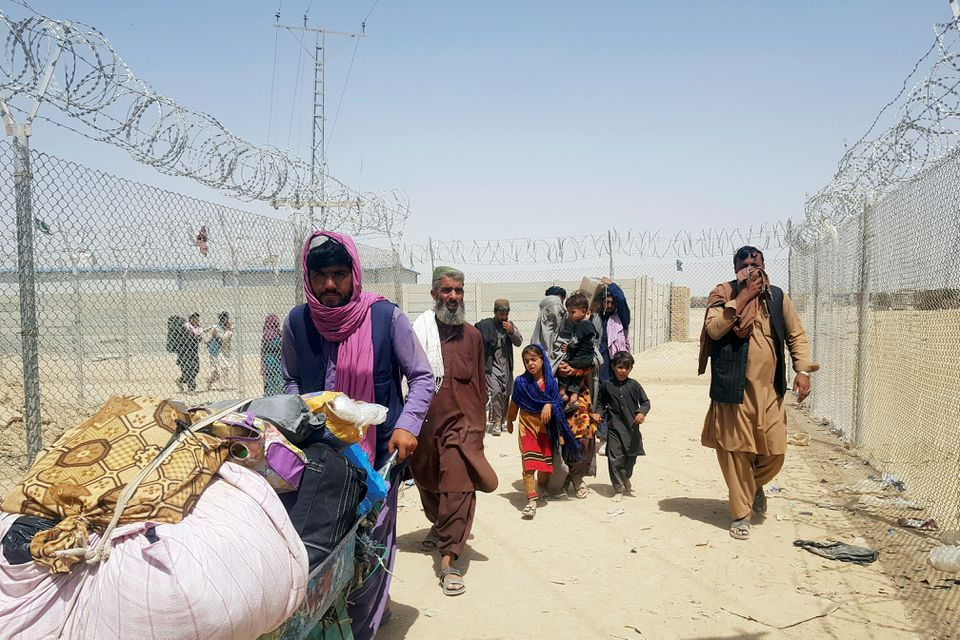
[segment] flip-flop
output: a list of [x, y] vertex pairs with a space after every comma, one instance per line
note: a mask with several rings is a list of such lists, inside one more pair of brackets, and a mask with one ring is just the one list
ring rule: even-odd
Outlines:
[[736, 520], [731, 523], [730, 530], [729, 532], [731, 537], [738, 540], [748, 540], [750, 535], [751, 524], [748, 518], [741, 518], [743, 519]]
[[455, 596], [460, 595], [465, 592], [466, 588], [460, 571], [456, 567], [451, 567], [447, 569], [443, 569], [440, 573], [440, 582], [444, 595], [451, 596]]
[[752, 507], [752, 509], [755, 513], [764, 514], [767, 512], [767, 499], [763, 487], [759, 486], [756, 490]]

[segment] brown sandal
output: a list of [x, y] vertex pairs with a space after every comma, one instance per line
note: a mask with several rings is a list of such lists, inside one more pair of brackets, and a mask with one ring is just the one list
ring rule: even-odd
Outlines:
[[750, 536], [751, 523], [748, 517], [732, 521], [729, 532], [731, 537], [738, 540], [747, 540]]

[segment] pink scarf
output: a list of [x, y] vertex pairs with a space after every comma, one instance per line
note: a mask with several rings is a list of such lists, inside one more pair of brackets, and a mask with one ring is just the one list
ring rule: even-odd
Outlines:
[[[372, 326], [370, 308], [374, 303], [384, 299], [381, 295], [362, 291], [362, 271], [359, 256], [353, 239], [348, 236], [329, 231], [315, 231], [306, 241], [302, 254], [305, 295], [312, 320], [319, 333], [327, 340], [339, 344], [337, 358], [335, 389], [356, 400], [374, 403]], [[317, 236], [324, 236], [343, 245], [352, 259], [353, 293], [348, 303], [340, 307], [328, 307], [321, 304], [314, 295], [310, 285], [307, 264], [307, 255], [311, 243]], [[365, 429], [361, 446], [372, 460], [375, 450], [375, 428]]]

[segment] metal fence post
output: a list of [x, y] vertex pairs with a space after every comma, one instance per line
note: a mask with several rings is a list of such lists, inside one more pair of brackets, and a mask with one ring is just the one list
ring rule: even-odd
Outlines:
[[612, 230], [608, 230], [608, 242], [609, 264], [609, 276], [611, 280], [615, 279], [614, 262], [613, 244], [612, 235]]
[[812, 327], [810, 331], [812, 337], [811, 352], [811, 356], [814, 362], [819, 362], [818, 355], [819, 348], [818, 347], [819, 342], [817, 333], [818, 329], [819, 295], [820, 284], [819, 283], [819, 262], [817, 254], [819, 251], [819, 242], [813, 246], [813, 254], [811, 258], [813, 270], [812, 319]]
[[[242, 313], [243, 299], [241, 286], [239, 258], [235, 239], [231, 237], [228, 241], [232, 269], [234, 280], [234, 311], [231, 323], [233, 328], [233, 341], [234, 356], [237, 368], [237, 377], [238, 393], [243, 396], [245, 392], [244, 367], [244, 352], [241, 325], [243, 320]], [[228, 229], [221, 212], [221, 228]], [[227, 380], [222, 380], [221, 384], [227, 384]]]
[[38, 333], [33, 231], [34, 219], [32, 211], [32, 178], [29, 142], [30, 124], [18, 124], [13, 126], [13, 170], [17, 231], [18, 282], [19, 292], [25, 421], [28, 459], [31, 464], [42, 448], [40, 396], [40, 379], [38, 357]]
[[128, 265], [124, 263], [122, 274], [122, 304], [123, 308], [122, 319], [123, 348], [124, 364], [124, 375], [126, 383], [130, 383], [130, 351], [129, 328], [129, 309], [128, 286]]
[[393, 263], [394, 297], [395, 296], [394, 302], [398, 307], [403, 308], [403, 289], [401, 279], [402, 267], [400, 259], [399, 246], [391, 241], [391, 247]]
[[862, 446], [865, 423], [868, 369], [867, 359], [869, 324], [871, 279], [872, 269], [871, 258], [872, 232], [871, 228], [872, 206], [869, 198], [865, 198], [861, 218], [861, 226], [860, 243], [861, 251], [858, 324], [856, 371], [855, 379], [854, 414], [851, 439], [854, 446]]
[[304, 277], [302, 261], [302, 250], [308, 236], [304, 231], [303, 225], [298, 214], [291, 212], [291, 220], [293, 224], [293, 256], [294, 278], [294, 307], [305, 303], [304, 281]]
[[474, 322], [479, 322], [482, 318], [482, 302], [481, 298], [482, 294], [482, 289], [481, 284], [478, 280], [474, 283], [475, 303], [475, 318]]
[[787, 293], [791, 300], [794, 296], [793, 279], [793, 249], [792, 245], [788, 245], [787, 252], [787, 272], [788, 282]]
[[243, 320], [242, 308], [243, 304], [242, 302], [243, 298], [241, 288], [240, 273], [235, 261], [234, 266], [234, 275], [235, 281], [234, 285], [235, 294], [234, 309], [235, 317], [232, 322], [234, 334], [233, 338], [235, 351], [235, 356], [237, 365], [238, 391], [241, 395], [245, 395], [244, 360], [244, 352], [243, 333], [241, 329], [241, 324]]
[[85, 389], [83, 353], [83, 324], [82, 291], [79, 261], [80, 257], [77, 251], [71, 257], [73, 272], [74, 313], [73, 332], [74, 353], [75, 365], [75, 382], [77, 397], [78, 406], [85, 406]]

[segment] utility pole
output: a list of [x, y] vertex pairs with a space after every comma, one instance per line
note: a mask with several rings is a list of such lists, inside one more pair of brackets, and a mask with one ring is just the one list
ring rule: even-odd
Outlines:
[[[298, 224], [295, 234], [293, 252], [295, 278], [294, 302], [300, 305], [303, 301], [303, 275], [300, 252], [309, 234], [318, 228], [314, 213], [315, 206], [320, 208], [320, 227], [327, 228], [327, 207], [362, 206], [359, 197], [356, 201], [334, 202], [328, 201], [326, 191], [325, 106], [325, 41], [327, 35], [355, 38], [365, 37], [365, 32], [360, 34], [332, 31], [328, 30], [323, 27], [307, 27], [308, 15], [303, 15], [303, 27], [279, 24], [279, 11], [275, 27], [293, 33], [313, 34], [315, 39], [313, 52], [307, 51], [314, 60], [314, 92], [312, 122], [312, 139], [310, 159], [310, 172], [311, 192], [305, 200], [275, 200], [270, 203], [275, 209], [284, 206], [298, 209], [304, 206], [308, 207], [308, 231], [305, 237], [297, 237], [302, 226]], [[313, 190], [317, 180], [318, 168], [320, 179], [320, 193], [316, 194]], [[298, 38], [302, 47], [304, 43]]]
[[[305, 203], [309, 210], [309, 223], [312, 229], [316, 228], [314, 213], [314, 207], [319, 205], [321, 225], [325, 225], [327, 218], [326, 211], [328, 206], [340, 206], [340, 203], [333, 204], [327, 201], [326, 186], [325, 119], [325, 41], [327, 35], [351, 38], [364, 38], [366, 33], [351, 33], [328, 30], [323, 27], [307, 27], [307, 15], [303, 15], [303, 27], [289, 25], [275, 24], [275, 28], [287, 30], [292, 33], [300, 32], [307, 34], [312, 33], [315, 39], [313, 53], [308, 52], [314, 60], [314, 95], [312, 121], [312, 141], [310, 163], [311, 186], [315, 185], [318, 172], [321, 180], [319, 199], [312, 195]], [[348, 206], [354, 202], [341, 203]]]

